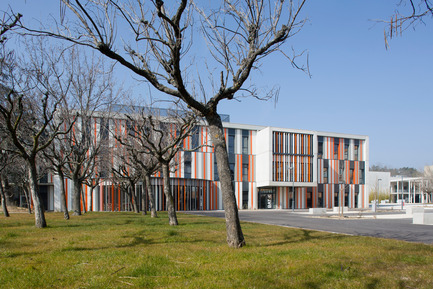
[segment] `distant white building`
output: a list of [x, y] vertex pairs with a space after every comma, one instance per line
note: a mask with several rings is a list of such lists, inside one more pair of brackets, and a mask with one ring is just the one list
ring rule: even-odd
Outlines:
[[433, 181], [427, 177], [410, 177], [398, 176], [391, 178], [390, 184], [391, 202], [399, 202], [403, 199], [405, 203], [433, 203], [433, 195], [431, 183]]
[[391, 174], [390, 172], [374, 171], [369, 171], [369, 176], [368, 176], [366, 185], [367, 187], [367, 191], [369, 194], [374, 193], [385, 193], [386, 195], [390, 195], [390, 190]]

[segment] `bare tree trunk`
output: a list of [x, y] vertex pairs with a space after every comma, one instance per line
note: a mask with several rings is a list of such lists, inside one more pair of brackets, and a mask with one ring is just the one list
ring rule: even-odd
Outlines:
[[64, 214], [64, 218], [65, 220], [69, 220], [70, 218], [67, 206], [66, 199], [65, 185], [64, 176], [63, 172], [60, 170], [58, 170], [58, 174], [60, 181], [60, 200], [61, 210]]
[[81, 184], [78, 179], [79, 178], [74, 177], [73, 180], [74, 188], [72, 202], [73, 215], [76, 216], [80, 216], [81, 214], [80, 198], [81, 192]]
[[0, 177], [0, 191], [1, 197], [2, 209], [5, 216], [6, 217], [10, 217], [7, 207], [5, 192], [3, 182], [4, 184], [3, 178]]
[[32, 214], [31, 206], [30, 201], [28, 187], [25, 183], [22, 187], [26, 200], [28, 211], [29, 214]]
[[147, 197], [146, 182], [144, 177], [142, 183], [141, 197], [141, 201], [142, 213], [143, 215], [147, 215], [147, 200], [146, 195]]
[[150, 209], [152, 218], [157, 218], [157, 212], [155, 202], [155, 198], [154, 193], [152, 189], [151, 183], [150, 176], [147, 172], [145, 175], [145, 183], [147, 194], [149, 198]]
[[163, 178], [164, 192], [166, 199], [166, 203], [168, 214], [169, 220], [169, 224], [173, 226], [179, 225], [178, 224], [174, 203], [173, 197], [171, 193], [171, 189], [169, 179], [170, 181], [169, 169], [169, 165], [164, 163], [163, 165], [162, 163]]
[[134, 207], [135, 213], [139, 213], [140, 212], [139, 209], [139, 198], [135, 184], [132, 187], [134, 199]]
[[40, 198], [38, 187], [37, 175], [36, 164], [34, 160], [30, 159], [28, 161], [28, 167], [29, 187], [30, 193], [33, 201], [35, 218], [35, 226], [38, 228], [43, 228], [47, 227], [45, 218], [43, 205]]
[[[94, 191], [96, 188], [96, 186], [93, 186], [91, 188], [90, 198], [90, 202], [89, 211], [93, 211], [93, 197]], [[91, 184], [93, 185], [93, 183]], [[99, 189], [99, 186], [98, 187]]]
[[[82, 190], [82, 185], [80, 182], [80, 188], [82, 200], [83, 206], [83, 213], [86, 213], [87, 212], [85, 198], [85, 194], [83, 188]], [[80, 204], [81, 206], [81, 203]]]
[[5, 193], [6, 203], [9, 207], [10, 206], [14, 205], [11, 200], [11, 197], [14, 195], [11, 195], [10, 185], [7, 177], [6, 177], [2, 179], [3, 181], [4, 195]]
[[135, 185], [134, 183], [130, 182], [130, 186], [129, 187], [131, 195], [130, 195], [132, 207], [134, 212], [137, 213], [139, 213], [138, 204], [137, 202], [138, 200], [136, 192]]
[[227, 236], [227, 242], [230, 247], [239, 248], [245, 245], [245, 241], [240, 224], [232, 180], [231, 176], [226, 145], [222, 123], [220, 116], [217, 113], [212, 115], [207, 115], [206, 119], [208, 123], [212, 142], [215, 150], [215, 155], [217, 162], [217, 168], [221, 186], [222, 193], [222, 197], [225, 213]]

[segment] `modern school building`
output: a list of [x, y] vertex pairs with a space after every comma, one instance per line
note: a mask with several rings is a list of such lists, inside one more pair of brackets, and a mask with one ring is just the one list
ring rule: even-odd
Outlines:
[[[230, 123], [228, 115], [223, 115], [223, 124], [237, 204], [239, 209], [282, 209], [331, 208], [341, 206], [352, 208], [368, 208], [368, 193], [365, 186], [369, 165], [369, 136], [295, 129]], [[171, 174], [171, 189], [177, 210], [223, 210], [222, 197], [213, 149], [207, 127], [203, 125], [197, 127], [194, 133], [185, 139], [183, 145], [186, 151], [180, 151], [175, 160], [176, 168]], [[130, 209], [130, 200], [109, 177], [100, 181], [98, 186], [92, 190], [83, 184], [84, 198], [82, 204], [87, 210], [98, 211], [121, 211]], [[60, 210], [59, 193], [60, 193], [58, 177], [53, 174], [42, 180], [40, 188], [45, 208], [49, 210]], [[94, 117], [90, 125], [96, 137], [102, 135], [101, 130], [106, 129], [121, 134], [127, 127], [126, 120], [113, 117], [109, 119]], [[156, 173], [151, 180], [158, 210], [165, 210], [165, 198], [163, 194], [161, 173]], [[67, 203], [70, 210], [72, 203], [71, 194], [74, 184], [66, 178]], [[142, 187], [140, 182], [135, 189], [141, 193]], [[187, 151], [201, 145], [206, 145], [195, 151]]]

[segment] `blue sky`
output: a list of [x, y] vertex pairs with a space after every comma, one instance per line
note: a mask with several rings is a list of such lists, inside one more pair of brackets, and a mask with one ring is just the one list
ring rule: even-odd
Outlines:
[[[251, 80], [261, 88], [280, 87], [279, 99], [276, 104], [272, 101], [264, 102], [253, 99], [245, 99], [240, 102], [234, 101], [224, 101], [219, 108], [220, 113], [231, 114], [231, 122], [367, 135], [370, 137], [370, 165], [379, 164], [394, 167], [406, 166], [421, 169], [425, 165], [433, 165], [433, 119], [432, 115], [433, 101], [432, 93], [433, 75], [433, 23], [429, 18], [426, 26], [420, 25], [403, 33], [402, 37], [395, 38], [389, 42], [390, 48], [386, 51], [383, 36], [384, 25], [375, 21], [377, 19], [388, 19], [393, 13], [399, 0], [378, 1], [374, 0], [354, 1], [315, 0], [308, 1], [303, 11], [303, 16], [309, 19], [301, 32], [292, 39], [288, 47], [293, 46], [297, 51], [308, 50], [311, 77], [292, 68], [289, 62], [276, 53], [262, 63], [261, 69], [253, 74]], [[50, 9], [58, 14], [58, 1], [32, 1], [17, 0], [5, 2], [11, 5], [16, 12], [21, 11], [25, 17], [44, 18]]]

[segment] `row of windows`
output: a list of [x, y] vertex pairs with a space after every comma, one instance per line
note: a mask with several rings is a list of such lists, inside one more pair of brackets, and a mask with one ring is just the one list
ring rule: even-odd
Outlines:
[[313, 166], [312, 157], [299, 157], [283, 156], [275, 155], [273, 161], [273, 166], [272, 177], [273, 181], [290, 182], [296, 181], [297, 182], [311, 182], [313, 179]]
[[[339, 161], [338, 170], [338, 183], [343, 184], [352, 184], [356, 183], [356, 181], [354, 175], [355, 169], [354, 162], [350, 162], [350, 166], [346, 167], [344, 161]], [[365, 166], [364, 168], [365, 163], [360, 161], [359, 166], [359, 184], [365, 184]], [[323, 183], [329, 183], [329, 171], [328, 162], [324, 161], [323, 170]], [[348, 171], [349, 175], [347, 177], [347, 173]]]
[[[250, 150], [250, 132], [247, 130], [242, 130], [241, 141], [241, 153], [244, 154], [249, 154]], [[228, 141], [227, 139], [228, 145], [228, 153], [231, 154], [235, 154], [235, 144], [236, 130], [231, 128], [230, 128], [226, 131], [228, 131], [227, 135]]]
[[273, 150], [274, 154], [280, 154], [301, 155], [313, 155], [313, 136], [314, 135], [283, 132], [273, 131]]
[[[328, 138], [331, 144], [333, 142], [333, 147], [332, 154], [327, 156], [326, 158], [331, 159], [335, 159], [335, 160], [339, 159], [348, 160], [350, 159], [350, 139]], [[355, 139], [353, 147], [353, 156], [352, 160], [360, 160], [360, 140]], [[318, 140], [318, 159], [324, 158], [324, 137], [319, 135]], [[343, 151], [342, 156], [339, 156], [339, 152], [341, 152], [341, 148]]]

